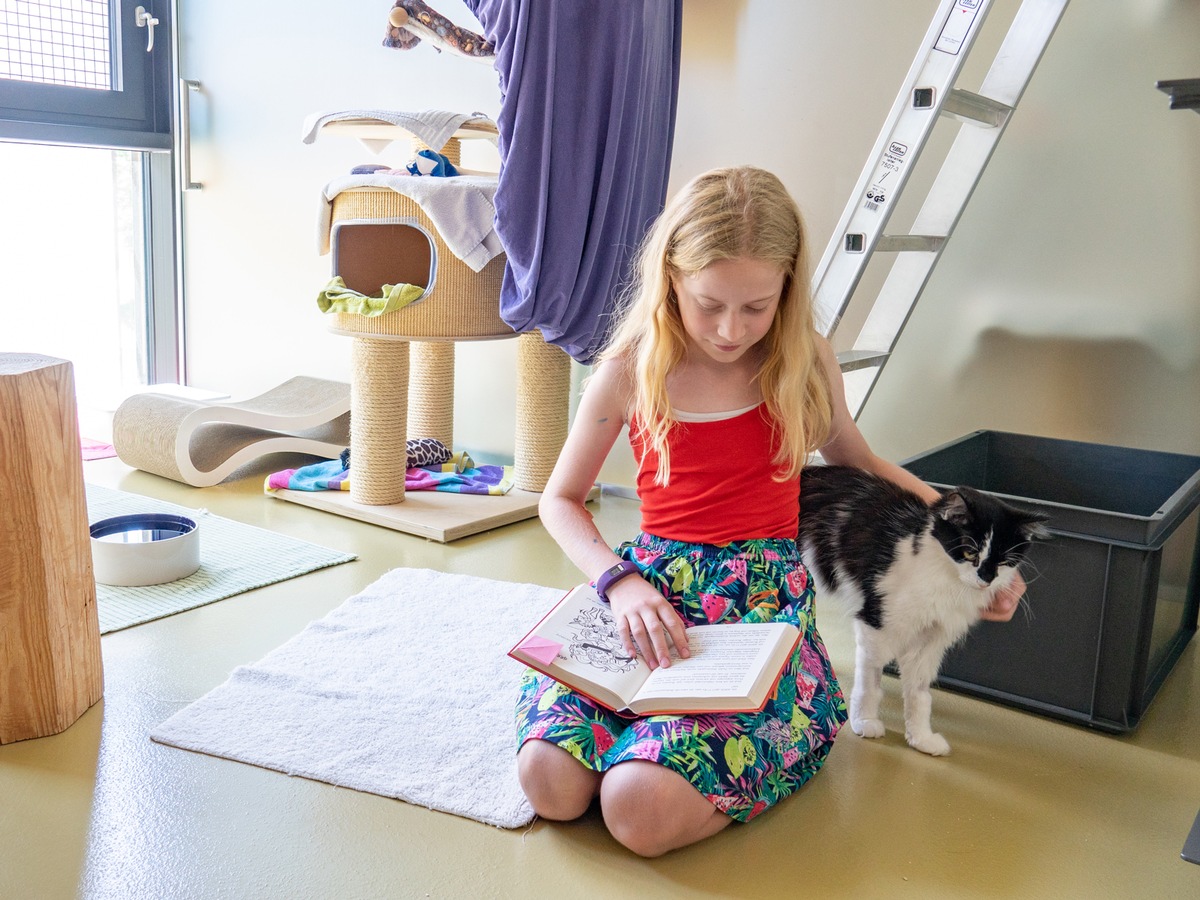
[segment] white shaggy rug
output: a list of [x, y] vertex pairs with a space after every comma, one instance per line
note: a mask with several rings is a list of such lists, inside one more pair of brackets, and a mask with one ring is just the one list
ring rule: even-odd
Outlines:
[[514, 707], [522, 667], [505, 654], [564, 593], [559, 589], [402, 567], [391, 571], [255, 664], [236, 668], [227, 681], [162, 723], [150, 736], [159, 742], [402, 800], [507, 828], [517, 828], [533, 820], [533, 813], [517, 782]]

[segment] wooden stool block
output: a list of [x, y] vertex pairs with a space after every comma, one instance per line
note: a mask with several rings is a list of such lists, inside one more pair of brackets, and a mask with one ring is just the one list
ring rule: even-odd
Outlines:
[[99, 630], [72, 368], [71, 362], [43, 356], [5, 353], [0, 354], [0, 543], [0, 744], [55, 734], [66, 729], [103, 696], [103, 682]]

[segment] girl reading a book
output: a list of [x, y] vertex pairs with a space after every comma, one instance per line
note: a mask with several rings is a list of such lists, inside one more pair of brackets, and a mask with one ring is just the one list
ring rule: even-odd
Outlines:
[[[713, 835], [733, 821], [750, 821], [795, 791], [820, 769], [847, 714], [843, 696], [814, 620], [813, 591], [796, 545], [801, 467], [816, 449], [828, 463], [862, 466], [928, 496], [932, 489], [871, 451], [847, 410], [836, 355], [814, 328], [805, 232], [797, 206], [777, 177], [756, 168], [728, 168], [699, 175], [668, 203], [641, 246], [636, 279], [582, 397], [573, 427], [540, 502], [539, 516], [550, 533], [609, 603], [628, 653], [638, 652], [651, 667], [670, 665], [669, 649], [686, 658], [688, 624], [790, 620], [803, 635], [765, 708], [754, 713], [627, 717], [611, 712], [546, 676], [526, 670], [517, 707], [520, 782], [538, 816], [555, 820], [577, 819], [598, 796], [605, 824], [616, 839], [641, 856], [655, 856]], [[610, 551], [585, 506], [585, 499], [623, 426], [629, 425], [641, 507], [641, 533]], [[1018, 597], [1010, 597], [991, 617], [1010, 618]]]

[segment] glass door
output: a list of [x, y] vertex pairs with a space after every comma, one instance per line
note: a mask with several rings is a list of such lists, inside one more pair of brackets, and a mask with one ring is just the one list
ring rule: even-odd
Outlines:
[[6, 214], [0, 217], [0, 250], [10, 287], [0, 339], [0, 351], [33, 352], [69, 359], [73, 363], [80, 407], [110, 412], [130, 392], [147, 383], [181, 380], [176, 239], [177, 206], [172, 145], [173, 3], [156, 0], [136, 4], [115, 0], [0, 0], [0, 190]]
[[0, 217], [0, 242], [8, 284], [0, 351], [37, 353], [67, 359], [73, 362], [79, 405], [111, 410], [126, 395], [150, 380], [145, 247], [145, 225], [141, 152], [0, 142], [0, 193], [11, 213]]

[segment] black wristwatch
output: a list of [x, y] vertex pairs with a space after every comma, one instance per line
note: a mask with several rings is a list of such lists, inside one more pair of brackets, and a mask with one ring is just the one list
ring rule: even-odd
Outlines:
[[630, 560], [623, 560], [606, 570], [596, 579], [595, 585], [596, 591], [601, 600], [608, 603], [607, 591], [618, 581], [630, 575], [640, 574], [640, 568]]

